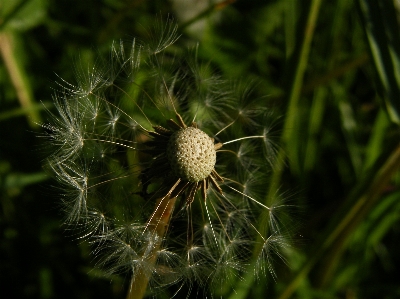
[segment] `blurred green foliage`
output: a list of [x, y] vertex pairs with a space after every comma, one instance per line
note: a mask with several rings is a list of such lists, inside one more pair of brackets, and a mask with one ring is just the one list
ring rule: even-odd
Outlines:
[[229, 298], [396, 298], [400, 297], [399, 272], [400, 229], [399, 152], [400, 68], [399, 1], [382, 0], [334, 1], [311, 0], [307, 1], [275, 0], [226, 1], [217, 5], [209, 1], [193, 1], [91, 0], [3, 0], [0, 6], [0, 298], [124, 298], [129, 278], [115, 277], [111, 282], [98, 277], [92, 267], [90, 249], [87, 244], [78, 242], [62, 228], [56, 188], [40, 167], [48, 152], [39, 134], [37, 123], [46, 122], [46, 109], [52, 110], [52, 91], [59, 76], [71, 82], [79, 66], [95, 62], [99, 54], [106, 53], [112, 41], [146, 37], [148, 28], [160, 17], [176, 16], [182, 36], [176, 46], [178, 52], [199, 42], [199, 58], [212, 64], [227, 78], [257, 81], [256, 92], [274, 101], [274, 111], [282, 116], [276, 127], [280, 158], [271, 177], [270, 195], [279, 190], [292, 190], [291, 202], [302, 209], [302, 216], [294, 215], [293, 223], [301, 223], [295, 237], [295, 246], [287, 253], [289, 266], [277, 264], [278, 281], [268, 277], [259, 281], [243, 280]]

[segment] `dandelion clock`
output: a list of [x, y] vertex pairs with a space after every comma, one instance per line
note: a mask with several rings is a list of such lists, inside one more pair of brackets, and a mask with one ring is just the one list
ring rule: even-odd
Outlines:
[[269, 110], [265, 98], [254, 97], [250, 84], [226, 81], [213, 70], [210, 64], [201, 64], [197, 59], [197, 47], [184, 54], [176, 52], [177, 28], [173, 21], [169, 20], [152, 34], [148, 42], [113, 43], [109, 56], [90, 68], [77, 70], [76, 82], [60, 81], [54, 96], [56, 111], [51, 113], [48, 123], [42, 125], [53, 149], [46, 162], [57, 180], [61, 207], [65, 215], [65, 226], [80, 238], [91, 244], [96, 267], [106, 276], [119, 275], [129, 277], [128, 298], [143, 298], [147, 293], [156, 296], [166, 290], [173, 296], [184, 290], [187, 294], [200, 289], [222, 297], [227, 289], [234, 290], [235, 284], [251, 271], [256, 277], [269, 273], [276, 276], [271, 264], [274, 255], [283, 258], [282, 251], [287, 245], [287, 232], [279, 217], [284, 204], [266, 199], [268, 179], [274, 159], [275, 147], [270, 136], [274, 116]]

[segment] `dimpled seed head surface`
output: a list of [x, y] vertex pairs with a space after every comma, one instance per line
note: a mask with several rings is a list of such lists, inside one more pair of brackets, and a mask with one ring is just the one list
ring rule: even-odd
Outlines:
[[167, 157], [173, 172], [178, 177], [179, 177], [185, 181], [194, 182], [200, 181], [208, 177], [214, 168], [216, 161], [216, 153], [213, 140], [204, 132], [199, 129], [192, 127], [187, 127], [172, 134], [168, 143], [167, 150]]

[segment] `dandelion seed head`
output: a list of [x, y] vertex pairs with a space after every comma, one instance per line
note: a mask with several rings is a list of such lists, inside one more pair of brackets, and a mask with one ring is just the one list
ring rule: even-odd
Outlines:
[[[66, 214], [66, 223], [80, 231], [79, 238], [87, 240], [92, 244], [98, 267], [103, 268], [109, 275], [128, 273], [134, 281], [141, 272], [147, 277], [151, 288], [159, 288], [174, 284], [188, 285], [189, 289], [196, 284], [205, 288], [227, 288], [241, 278], [254, 253], [252, 250], [257, 241], [261, 249], [255, 270], [268, 271], [273, 275], [272, 254], [280, 250], [286, 221], [280, 216], [286, 205], [266, 206], [268, 173], [276, 149], [271, 139], [271, 129], [264, 121], [265, 107], [260, 107], [260, 102], [253, 99], [253, 91], [244, 85], [227, 83], [208, 64], [202, 65], [194, 58], [175, 59], [170, 51], [164, 51], [178, 39], [176, 24], [169, 21], [157, 37], [150, 32], [151, 40], [149, 44], [134, 41], [128, 52], [122, 43], [112, 44], [110, 60], [105, 67], [95, 66], [77, 74], [78, 83], [73, 84], [62, 80], [62, 90], [55, 95], [55, 106], [59, 115], [51, 114], [52, 123], [44, 125], [46, 136], [56, 148], [47, 161], [60, 184], [62, 207]], [[257, 221], [260, 215], [265, 217], [265, 231]]]
[[192, 127], [188, 127], [175, 132], [170, 138], [167, 149], [167, 156], [173, 172], [178, 177], [180, 177], [186, 181], [191, 182], [198, 182], [208, 177], [214, 168], [216, 160], [216, 153], [213, 140], [205, 133], [199, 129]]

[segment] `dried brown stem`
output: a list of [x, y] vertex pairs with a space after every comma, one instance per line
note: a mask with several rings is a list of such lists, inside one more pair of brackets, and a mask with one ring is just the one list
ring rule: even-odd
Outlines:
[[[162, 243], [162, 240], [167, 230], [169, 224], [170, 218], [173, 212], [174, 207], [176, 200], [176, 198], [163, 197], [158, 200], [155, 207], [156, 207], [154, 212], [148, 223], [148, 228], [150, 231], [158, 236], [160, 241], [154, 245], [152, 252], [148, 261], [148, 264], [155, 265], [157, 257], [157, 251], [159, 250]], [[141, 299], [144, 297], [150, 278], [150, 274], [146, 272], [139, 268], [133, 275], [131, 283], [126, 299]]]

